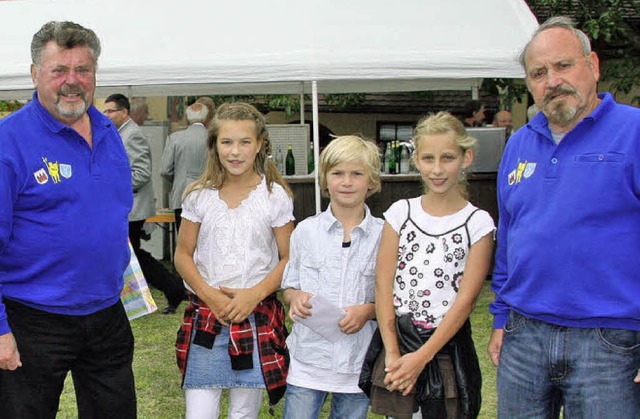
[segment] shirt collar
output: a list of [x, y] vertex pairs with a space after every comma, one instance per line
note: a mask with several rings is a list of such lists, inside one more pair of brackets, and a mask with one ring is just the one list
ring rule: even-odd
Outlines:
[[[565, 135], [572, 131], [573, 131], [587, 120], [592, 121], [598, 120], [608, 113], [615, 106], [615, 102], [611, 94], [607, 92], [598, 95], [601, 101], [592, 112], [580, 121], [568, 132]], [[549, 124], [547, 118], [541, 110], [533, 119], [527, 123], [527, 126], [537, 132], [547, 134], [549, 138], [552, 138], [551, 132], [549, 128]]]
[[128, 124], [129, 125], [133, 120], [130, 118], [122, 124], [118, 129], [119, 132], [122, 132]]
[[[326, 210], [320, 214], [322, 224], [325, 230], [329, 231], [333, 228], [342, 228], [341, 224], [333, 214], [331, 210], [331, 204], [329, 204]], [[372, 227], [373, 218], [369, 209], [365, 203], [364, 207], [365, 211], [365, 215], [363, 219], [360, 224], [353, 229], [352, 231], [361, 230], [366, 237], [370, 234]]]

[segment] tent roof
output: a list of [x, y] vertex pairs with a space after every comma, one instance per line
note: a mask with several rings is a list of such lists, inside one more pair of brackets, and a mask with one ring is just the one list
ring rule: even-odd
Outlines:
[[46, 22], [52, 20], [71, 20], [94, 30], [101, 39], [103, 51], [99, 60], [97, 96], [105, 96], [116, 91], [138, 96], [201, 94], [289, 93], [310, 92], [311, 81], [317, 81], [319, 91], [326, 93], [470, 89], [479, 86], [483, 77], [519, 78], [524, 75], [517, 62], [517, 54], [538, 25], [524, 0], [412, 0], [388, 1], [354, 0], [240, 0], [222, 3], [205, 0], [176, 1], [86, 0], [11, 0], [0, 2], [0, 99], [30, 98], [33, 87], [29, 73], [30, 57], [29, 48], [32, 36]]

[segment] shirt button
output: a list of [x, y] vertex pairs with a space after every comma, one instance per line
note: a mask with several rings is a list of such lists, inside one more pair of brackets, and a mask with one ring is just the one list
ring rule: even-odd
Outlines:
[[601, 161], [605, 160], [604, 159], [604, 155], [603, 154], [599, 154], [598, 156], [598, 160]]
[[552, 164], [557, 164], [558, 160], [557, 158], [552, 158], [551, 161]]

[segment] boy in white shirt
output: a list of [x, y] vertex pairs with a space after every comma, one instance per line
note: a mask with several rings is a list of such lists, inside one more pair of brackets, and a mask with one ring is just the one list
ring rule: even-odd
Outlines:
[[[330, 205], [325, 211], [300, 222], [290, 238], [290, 258], [283, 276], [284, 300], [290, 307], [289, 315], [294, 322], [293, 330], [287, 341], [291, 357], [285, 400], [284, 419], [317, 418], [327, 395], [332, 392], [331, 418], [367, 418], [369, 399], [357, 386], [363, 360], [375, 328], [374, 287], [375, 262], [383, 225], [383, 220], [372, 216], [364, 201], [367, 197], [380, 190], [380, 163], [378, 149], [373, 143], [357, 136], [343, 136], [333, 140], [320, 155], [319, 180], [322, 193], [330, 198]], [[337, 324], [342, 334], [333, 343], [298, 321], [315, 315], [309, 299], [318, 293], [345, 311], [346, 315]]]

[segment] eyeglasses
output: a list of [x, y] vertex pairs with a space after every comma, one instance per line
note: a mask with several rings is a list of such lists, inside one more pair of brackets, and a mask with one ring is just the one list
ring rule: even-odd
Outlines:
[[103, 112], [103, 113], [108, 115], [113, 113], [116, 112], [123, 110], [125, 108], [119, 108], [117, 109], [105, 109]]

